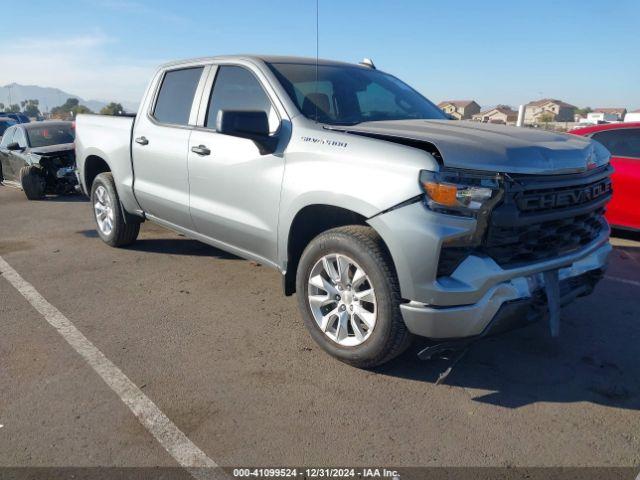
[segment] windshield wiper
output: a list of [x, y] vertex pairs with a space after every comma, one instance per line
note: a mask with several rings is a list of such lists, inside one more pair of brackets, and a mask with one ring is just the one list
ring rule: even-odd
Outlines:
[[362, 121], [353, 121], [351, 122], [322, 122], [324, 123], [331, 126], [353, 126], [362, 123]]

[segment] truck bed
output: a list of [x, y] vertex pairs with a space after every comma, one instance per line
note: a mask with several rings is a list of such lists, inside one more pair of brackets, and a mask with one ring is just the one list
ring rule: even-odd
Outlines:
[[90, 187], [86, 186], [86, 167], [91, 157], [97, 157], [106, 161], [110, 166], [115, 181], [118, 186], [122, 201], [130, 206], [133, 199], [133, 170], [131, 156], [131, 139], [132, 129], [135, 117], [129, 116], [113, 116], [89, 114], [80, 114], [76, 120], [76, 136], [75, 143], [78, 174], [83, 191], [88, 195]]

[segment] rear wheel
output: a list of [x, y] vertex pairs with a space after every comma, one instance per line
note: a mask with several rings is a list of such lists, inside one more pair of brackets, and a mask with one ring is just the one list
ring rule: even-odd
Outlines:
[[45, 190], [45, 180], [40, 168], [32, 165], [22, 167], [20, 171], [20, 180], [22, 188], [28, 200], [39, 200], [44, 198]]
[[399, 355], [409, 347], [412, 337], [405, 325], [399, 309], [400, 297], [398, 282], [392, 262], [380, 238], [371, 227], [353, 225], [333, 229], [319, 235], [306, 248], [300, 260], [297, 275], [297, 286], [299, 306], [307, 328], [314, 339], [325, 351], [344, 362], [362, 368], [370, 368], [386, 362]]
[[134, 242], [138, 235], [140, 227], [140, 219], [125, 212], [121, 207], [114, 180], [111, 172], [106, 172], [98, 175], [94, 180], [91, 190], [91, 202], [93, 206], [94, 214], [98, 233], [101, 239], [110, 246], [117, 247], [125, 246]]

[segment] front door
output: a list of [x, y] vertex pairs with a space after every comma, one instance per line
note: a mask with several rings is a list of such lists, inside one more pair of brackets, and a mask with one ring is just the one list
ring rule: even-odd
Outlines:
[[14, 175], [11, 159], [12, 152], [7, 149], [6, 146], [13, 142], [13, 138], [16, 127], [9, 127], [5, 132], [0, 143], [0, 166], [4, 180], [11, 181], [15, 181], [15, 173]]
[[9, 151], [9, 161], [14, 177], [14, 181], [20, 182], [20, 172], [23, 167], [27, 165], [25, 158], [27, 155], [28, 144], [26, 134], [23, 128], [16, 126], [15, 132], [11, 143], [17, 143], [21, 150]]
[[284, 169], [284, 159], [280, 153], [262, 155], [252, 140], [215, 133], [216, 117], [221, 110], [255, 110], [267, 112], [271, 129], [274, 134], [281, 124], [278, 115], [267, 93], [254, 73], [244, 66], [222, 65], [217, 68], [211, 94], [202, 98], [209, 98], [203, 128], [195, 129], [192, 133], [189, 144], [190, 211], [197, 231], [214, 240], [241, 250], [251, 256], [276, 261], [277, 225], [281, 185]]

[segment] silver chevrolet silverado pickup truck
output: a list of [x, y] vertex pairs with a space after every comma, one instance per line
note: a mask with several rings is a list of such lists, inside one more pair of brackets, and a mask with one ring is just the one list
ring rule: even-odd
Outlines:
[[150, 83], [135, 118], [79, 115], [76, 126], [77, 172], [83, 191], [90, 196], [99, 235], [109, 246], [120, 247], [135, 241], [142, 221], [149, 220], [187, 236], [281, 271], [285, 295], [297, 293], [301, 314], [312, 337], [324, 350], [345, 362], [366, 368], [388, 361], [406, 349], [415, 335], [427, 337], [439, 344], [468, 341], [541, 318], [557, 318], [560, 305], [591, 292], [604, 271], [611, 248], [603, 212], [611, 193], [609, 153], [602, 145], [585, 138], [530, 129], [449, 120], [436, 106], [402, 81], [369, 65], [299, 58], [243, 55], [195, 59], [160, 66]]

